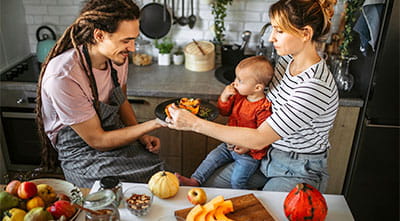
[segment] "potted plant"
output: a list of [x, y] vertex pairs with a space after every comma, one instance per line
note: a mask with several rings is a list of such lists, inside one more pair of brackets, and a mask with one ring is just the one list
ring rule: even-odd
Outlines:
[[216, 64], [220, 64], [221, 62], [222, 57], [221, 53], [222, 45], [225, 39], [225, 33], [224, 33], [226, 29], [225, 26], [225, 18], [227, 15], [226, 10], [227, 12], [227, 6], [232, 4], [233, 0], [212, 0], [211, 2], [210, 0], [211, 8], [212, 8], [211, 12], [214, 17], [214, 26], [213, 26], [215, 36], [214, 37], [213, 42], [215, 46], [215, 56]]
[[155, 46], [158, 50], [158, 63], [159, 65], [163, 65], [165, 66], [170, 65], [171, 61], [171, 50], [172, 50], [174, 45], [172, 41], [168, 38], [164, 38], [162, 42], [158, 42], [158, 40], [155, 41]]
[[343, 39], [340, 46], [339, 47], [340, 51], [340, 55], [342, 58], [347, 57], [351, 54], [350, 53], [349, 49], [350, 45], [353, 40], [353, 35], [352, 31], [358, 15], [360, 11], [362, 5], [364, 1], [358, 0], [347, 0], [346, 2], [347, 4], [345, 8], [345, 24], [344, 29], [342, 33], [342, 39]]
[[350, 61], [358, 59], [356, 55], [351, 55], [350, 50], [350, 45], [353, 40], [353, 32], [352, 34], [353, 27], [356, 21], [357, 15], [360, 11], [363, 1], [359, 0], [347, 0], [347, 4], [345, 10], [345, 24], [344, 29], [342, 33], [342, 41], [340, 47], [339, 45], [340, 55], [336, 63], [336, 68], [335, 66], [334, 74], [338, 89], [345, 92], [350, 92], [354, 84], [354, 77], [350, 72], [349, 74]]
[[181, 48], [182, 47], [178, 47], [178, 48], [173, 54], [173, 64], [178, 65], [179, 65], [183, 64], [184, 58], [184, 54]]
[[224, 22], [227, 15], [226, 10], [227, 12], [227, 6], [232, 4], [232, 0], [215, 0], [211, 2], [212, 12], [211, 10], [213, 17], [214, 15], [214, 28], [215, 34], [214, 41], [217, 43], [222, 44], [225, 39], [224, 40], [225, 35], [224, 33], [226, 29], [225, 27], [225, 23]]

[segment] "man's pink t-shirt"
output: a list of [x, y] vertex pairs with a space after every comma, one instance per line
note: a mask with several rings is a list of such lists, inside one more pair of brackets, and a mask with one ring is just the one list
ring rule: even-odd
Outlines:
[[[89, 120], [96, 114], [93, 104], [93, 97], [90, 86], [89, 80], [83, 68], [76, 50], [71, 49], [53, 58], [48, 65], [42, 83], [42, 111], [45, 130], [54, 146], [57, 141], [57, 134], [62, 128]], [[109, 65], [107, 63], [107, 68], [103, 70], [92, 68], [95, 78], [99, 95], [99, 100], [107, 104], [111, 91], [115, 87], [112, 79]], [[120, 66], [113, 64], [114, 69], [118, 71], [118, 80], [121, 86], [126, 84], [128, 72], [128, 59]]]

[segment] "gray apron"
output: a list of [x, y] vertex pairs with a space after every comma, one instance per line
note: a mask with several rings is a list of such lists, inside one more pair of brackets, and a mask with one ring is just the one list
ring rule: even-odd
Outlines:
[[[91, 187], [95, 181], [100, 179], [105, 176], [117, 176], [121, 181], [132, 182], [139, 182], [143, 183], [147, 182], [154, 173], [164, 169], [164, 163], [159, 159], [158, 155], [150, 152], [141, 143], [137, 141], [130, 145], [121, 147], [110, 151], [99, 151], [89, 146], [71, 127], [67, 126], [59, 131], [56, 147], [61, 164], [66, 180], [80, 187]], [[119, 84], [116, 71], [112, 66], [111, 62], [109, 62], [111, 69], [112, 78], [115, 86], [109, 100], [109, 105], [100, 101], [99, 115], [104, 130], [113, 130], [124, 127], [118, 113], [120, 105], [124, 102], [126, 98]]]

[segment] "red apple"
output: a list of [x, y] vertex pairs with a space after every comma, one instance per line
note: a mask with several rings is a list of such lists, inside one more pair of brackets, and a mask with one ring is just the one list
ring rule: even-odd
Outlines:
[[26, 181], [27, 182], [22, 182], [19, 186], [17, 192], [19, 198], [23, 199], [27, 199], [31, 198], [37, 194], [37, 188], [36, 184], [32, 182]]
[[61, 216], [65, 216], [68, 219], [72, 217], [75, 213], [76, 209], [75, 208], [70, 202], [63, 200], [58, 200], [51, 206], [46, 209], [48, 210], [55, 219], [59, 219]]
[[193, 188], [188, 191], [187, 198], [191, 203], [195, 205], [200, 204], [204, 204], [207, 200], [207, 196], [205, 192], [202, 188]]
[[8, 192], [13, 195], [16, 196], [18, 196], [18, 187], [20, 186], [21, 182], [18, 180], [13, 180], [9, 182], [6, 187], [6, 192]]

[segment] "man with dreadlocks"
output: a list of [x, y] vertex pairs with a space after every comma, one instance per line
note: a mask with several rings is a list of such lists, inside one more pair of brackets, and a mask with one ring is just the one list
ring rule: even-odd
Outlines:
[[126, 85], [128, 70], [128, 53], [134, 51], [134, 43], [139, 34], [139, 8], [130, 0], [90, 0], [85, 3], [80, 14], [73, 24], [68, 27], [51, 51], [43, 64], [38, 83], [37, 112], [37, 121], [43, 145], [42, 156], [42, 166], [48, 168], [54, 168], [57, 162], [56, 155], [67, 180], [81, 187], [91, 187], [93, 182], [105, 176], [118, 176], [122, 181], [141, 182], [147, 182], [152, 174], [162, 169], [163, 165], [157, 154], [160, 147], [160, 142], [158, 138], [145, 134], [162, 126], [158, 120], [153, 120], [138, 124], [133, 110], [126, 97]]

